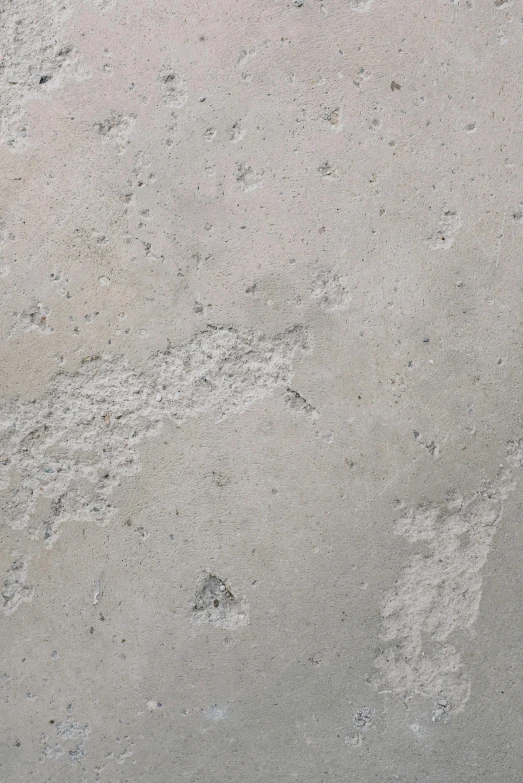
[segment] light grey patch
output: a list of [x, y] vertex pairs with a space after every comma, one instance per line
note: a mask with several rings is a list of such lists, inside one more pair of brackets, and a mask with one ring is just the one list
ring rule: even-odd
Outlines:
[[354, 79], [353, 78], [353, 83], [359, 88], [361, 88], [362, 83], [372, 78], [372, 74], [363, 67], [360, 67]]
[[334, 130], [338, 131], [342, 128], [341, 117], [341, 108], [337, 107], [325, 113], [325, 118], [326, 120]]
[[341, 276], [333, 272], [325, 270], [319, 273], [312, 285], [310, 295], [313, 300], [317, 301], [322, 308], [328, 311], [345, 310], [349, 309], [352, 299], [352, 294], [349, 287], [349, 280], [346, 276]]
[[77, 745], [76, 747], [68, 751], [68, 760], [70, 765], [74, 766], [78, 765], [85, 755], [85, 750], [83, 746]]
[[50, 3], [44, 14], [38, 0], [15, 0], [11, 3], [3, 3], [0, 12], [0, 49], [2, 56], [0, 71], [0, 140], [15, 149], [24, 147], [28, 142], [29, 132], [25, 118], [25, 105], [29, 100], [44, 99], [70, 79], [81, 80], [89, 77], [90, 73], [82, 64], [76, 51], [64, 38], [65, 24], [72, 11], [72, 0], [65, 0], [59, 3]]
[[56, 732], [60, 740], [83, 739], [83, 740], [87, 739], [90, 732], [90, 729], [88, 723], [83, 725], [71, 720], [63, 721], [56, 724]]
[[369, 11], [371, 7], [374, 0], [349, 0], [350, 7], [354, 10], [360, 12], [365, 12]]
[[214, 704], [205, 711], [205, 716], [208, 720], [219, 721], [226, 720], [228, 717], [229, 709], [229, 705], [220, 705]]
[[456, 211], [444, 207], [441, 212], [439, 223], [436, 232], [429, 237], [428, 241], [433, 250], [449, 249], [454, 244], [456, 236], [462, 225], [461, 215]]
[[436, 441], [432, 439], [422, 435], [419, 431], [413, 430], [414, 438], [421, 446], [425, 448], [429, 455], [435, 459], [439, 459], [440, 455], [440, 448]]
[[337, 167], [325, 160], [318, 168], [320, 175], [325, 179], [338, 179], [339, 174]]
[[231, 484], [231, 477], [224, 474], [216, 471], [211, 471], [211, 479], [214, 484], [219, 487], [222, 488]]
[[6, 615], [10, 615], [16, 611], [22, 602], [31, 602], [33, 596], [33, 588], [26, 584], [29, 563], [28, 558], [19, 555], [13, 562], [7, 571], [2, 588], [0, 611]]
[[203, 572], [201, 580], [201, 584], [197, 592], [193, 606], [190, 613], [191, 619], [195, 624], [200, 625], [208, 624], [217, 628], [226, 629], [232, 629], [246, 626], [250, 622], [248, 613], [249, 607], [247, 601], [241, 598], [236, 598], [223, 580], [208, 572]]
[[[49, 744], [49, 738], [42, 734], [41, 741], [44, 747], [43, 752], [42, 761], [49, 759], [53, 760], [65, 756], [70, 765], [75, 766], [79, 764], [85, 755], [85, 750], [84, 743], [89, 739], [90, 729], [89, 724], [80, 724], [73, 720], [59, 721], [55, 726], [55, 729], [58, 740], [55, 744]], [[66, 711], [71, 712], [71, 704]], [[70, 743], [75, 743], [72, 747]]]
[[159, 77], [159, 84], [165, 101], [167, 105], [174, 109], [181, 109], [187, 103], [188, 97], [188, 92], [186, 82], [182, 75], [178, 73], [175, 69], [169, 68], [161, 73]]
[[229, 132], [229, 137], [231, 142], [236, 143], [242, 140], [245, 135], [245, 132], [239, 120], [232, 125], [232, 126]]
[[103, 572], [97, 579], [95, 585], [94, 593], [93, 598], [93, 605], [97, 605], [101, 599], [103, 592], [102, 584]]
[[41, 760], [43, 761], [47, 759], [55, 760], [59, 758], [64, 755], [64, 750], [60, 744], [50, 745], [47, 743], [47, 739], [44, 735], [41, 741], [44, 746], [43, 748]]
[[286, 407], [295, 413], [298, 413], [306, 416], [314, 421], [319, 418], [319, 413], [316, 408], [296, 391], [288, 387], [285, 393], [284, 392], [283, 399]]
[[[119, 154], [123, 154], [128, 144], [134, 126], [136, 121], [136, 115], [132, 114], [124, 114], [112, 112], [110, 116], [104, 120], [96, 123], [95, 126], [102, 140], [111, 144], [117, 149]], [[101, 285], [104, 278], [100, 278]]]
[[472, 627], [479, 614], [482, 585], [481, 570], [485, 564], [503, 507], [503, 501], [515, 486], [508, 472], [502, 472], [495, 480], [468, 499], [455, 498], [445, 503], [414, 508], [397, 520], [395, 532], [411, 543], [423, 543], [424, 552], [414, 554], [397, 579], [393, 588], [387, 592], [382, 603], [380, 633], [380, 651], [374, 663], [378, 673], [371, 681], [376, 689], [397, 694], [406, 700], [418, 695], [433, 701], [433, 720], [463, 709], [470, 696], [471, 680], [465, 671], [459, 652], [450, 640], [459, 631]]
[[441, 720], [445, 721], [448, 720], [451, 708], [449, 701], [445, 698], [441, 696], [436, 699], [433, 705], [432, 716], [432, 722], [441, 721]]
[[262, 186], [263, 182], [263, 171], [256, 171], [251, 166], [244, 164], [239, 164], [237, 168], [236, 180], [243, 191], [248, 192], [252, 191]]
[[49, 326], [48, 319], [50, 312], [49, 308], [45, 306], [40, 302], [36, 302], [26, 310], [14, 313], [15, 322], [9, 333], [9, 336], [21, 332], [28, 332], [35, 331], [41, 334], [48, 335], [53, 333], [54, 329]]
[[362, 747], [366, 732], [372, 727], [375, 710], [372, 707], [364, 706], [357, 710], [353, 717], [353, 722], [354, 731], [348, 735], [345, 739], [346, 744], [352, 747]]
[[512, 467], [517, 468], [523, 468], [523, 439], [517, 439], [509, 441], [508, 446], [507, 457], [507, 461]]
[[374, 709], [366, 706], [359, 708], [353, 717], [353, 722], [356, 728], [361, 729], [369, 729], [372, 725], [374, 713]]
[[250, 46], [252, 47], [242, 49], [238, 57], [236, 65], [240, 67], [244, 65], [251, 59], [257, 55], [257, 50], [255, 46]]

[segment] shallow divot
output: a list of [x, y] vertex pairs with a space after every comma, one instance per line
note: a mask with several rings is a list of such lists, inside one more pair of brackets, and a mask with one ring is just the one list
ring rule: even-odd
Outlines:
[[290, 388], [288, 388], [283, 396], [284, 403], [286, 408], [297, 414], [301, 414], [308, 417], [314, 421], [319, 418], [319, 413], [315, 407], [296, 391]]
[[180, 109], [187, 103], [188, 97], [188, 92], [185, 80], [181, 74], [174, 69], [170, 68], [163, 71], [159, 77], [159, 85], [164, 97], [165, 103], [174, 109]]
[[246, 626], [249, 622], [248, 613], [248, 604], [245, 599], [235, 597], [224, 581], [209, 572], [205, 572], [201, 578], [201, 584], [197, 592], [191, 612], [191, 620], [198, 625], [208, 624], [217, 628], [230, 629]]
[[349, 280], [346, 276], [341, 276], [331, 271], [324, 270], [317, 275], [312, 285], [310, 294], [311, 298], [318, 303], [321, 308], [327, 311], [346, 310], [350, 308], [352, 298], [352, 294], [349, 287]]
[[459, 231], [462, 225], [462, 220], [460, 214], [454, 210], [443, 208], [441, 212], [440, 218], [437, 230], [428, 240], [430, 245], [433, 250], [448, 249], [454, 244], [456, 235]]

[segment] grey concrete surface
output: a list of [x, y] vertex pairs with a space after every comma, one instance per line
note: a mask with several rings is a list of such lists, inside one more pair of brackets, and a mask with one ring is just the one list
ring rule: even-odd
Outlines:
[[0, 783], [519, 783], [523, 780], [522, 587], [523, 425], [521, 396], [523, 187], [522, 130], [523, 8], [519, 0], [296, 0], [191, 2], [168, 0], [2, 0], [0, 6], [0, 323], [1, 347], [0, 400]]

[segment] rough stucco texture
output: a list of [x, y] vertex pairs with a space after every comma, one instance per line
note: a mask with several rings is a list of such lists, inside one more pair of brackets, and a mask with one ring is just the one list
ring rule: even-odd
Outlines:
[[523, 212], [522, 108], [523, 8], [518, 0], [220, 0], [216, 3], [153, 0], [4, 0], [0, 4], [0, 636], [0, 783], [521, 783], [523, 764], [521, 569], [523, 559], [522, 268]]

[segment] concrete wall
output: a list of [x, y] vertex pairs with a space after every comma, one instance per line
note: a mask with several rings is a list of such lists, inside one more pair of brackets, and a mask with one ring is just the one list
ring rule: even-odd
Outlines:
[[523, 8], [518, 0], [291, 0], [195, 2], [170, 0], [3, 0], [0, 10], [0, 523], [0, 783], [522, 783], [521, 605], [523, 446], [521, 400], [523, 187], [522, 124]]

